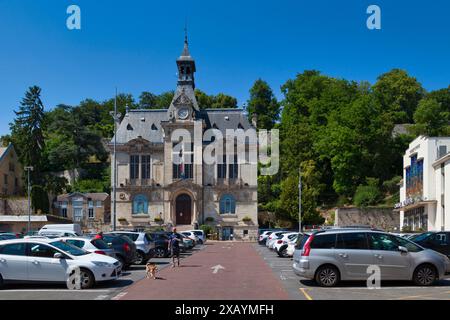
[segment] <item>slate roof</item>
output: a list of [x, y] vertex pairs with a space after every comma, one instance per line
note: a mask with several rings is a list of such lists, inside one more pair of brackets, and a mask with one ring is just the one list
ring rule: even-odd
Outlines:
[[[125, 144], [134, 139], [140, 137], [153, 143], [163, 143], [163, 135], [161, 121], [168, 121], [168, 109], [162, 109], [160, 110], [130, 110], [128, 114], [123, 119], [117, 131], [117, 144]], [[225, 135], [227, 129], [236, 129], [240, 128], [246, 130], [252, 127], [242, 109], [204, 109], [199, 112], [198, 116], [205, 120], [206, 129], [213, 128], [217, 128]]]
[[57, 196], [57, 201], [63, 201], [68, 199], [69, 198], [78, 196], [79, 197], [80, 196], [84, 198], [88, 198], [92, 200], [93, 201], [104, 201], [110, 196], [106, 193], [82, 193], [74, 192], [76, 193], [66, 194], [65, 194]]
[[9, 150], [10, 149], [12, 148], [12, 144], [8, 144], [10, 145], [7, 147], [0, 147], [0, 161], [2, 161], [4, 156], [6, 156], [6, 155]]
[[[161, 121], [168, 121], [168, 115], [167, 110], [163, 109], [164, 110], [131, 110], [126, 114], [117, 130], [117, 144], [125, 144], [131, 140], [138, 138], [139, 135], [144, 139], [154, 143], [162, 143], [163, 139]], [[157, 130], [152, 130], [152, 127], [157, 128]]]

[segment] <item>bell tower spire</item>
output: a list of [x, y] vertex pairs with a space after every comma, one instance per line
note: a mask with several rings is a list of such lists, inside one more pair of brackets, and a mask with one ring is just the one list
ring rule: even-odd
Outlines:
[[196, 70], [195, 63], [194, 59], [191, 56], [189, 50], [188, 35], [187, 30], [187, 26], [185, 26], [185, 32], [184, 47], [181, 56], [177, 59], [178, 75], [178, 85], [185, 85], [192, 86], [193, 90], [195, 87], [194, 74]]

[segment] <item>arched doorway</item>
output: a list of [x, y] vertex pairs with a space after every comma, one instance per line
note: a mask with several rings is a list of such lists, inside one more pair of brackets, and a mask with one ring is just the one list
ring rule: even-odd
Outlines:
[[175, 204], [175, 208], [176, 224], [179, 225], [190, 225], [191, 223], [192, 207], [192, 201], [190, 196], [186, 194], [180, 194], [176, 199]]

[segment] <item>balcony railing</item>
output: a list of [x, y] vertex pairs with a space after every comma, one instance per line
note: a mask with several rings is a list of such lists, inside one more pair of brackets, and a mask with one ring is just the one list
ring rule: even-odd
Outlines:
[[125, 179], [125, 185], [128, 186], [153, 186], [155, 183], [156, 182], [152, 179]]

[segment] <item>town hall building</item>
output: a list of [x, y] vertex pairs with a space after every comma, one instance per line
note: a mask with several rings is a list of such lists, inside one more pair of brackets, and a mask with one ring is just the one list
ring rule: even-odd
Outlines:
[[[233, 235], [234, 239], [256, 239], [258, 225], [257, 214], [257, 163], [250, 160], [250, 156], [239, 157], [238, 147], [234, 146], [235, 154], [230, 156], [229, 151], [215, 163], [205, 162], [205, 154], [208, 153], [217, 136], [204, 133], [210, 130], [225, 138], [231, 131], [256, 132], [256, 119], [250, 123], [243, 109], [200, 109], [194, 93], [196, 65], [189, 52], [187, 38], [185, 41], [183, 52], [176, 62], [178, 69], [178, 81], [174, 97], [168, 109], [152, 110], [128, 110], [118, 125], [116, 135], [110, 143], [111, 153], [116, 139], [117, 185], [117, 208], [116, 221], [118, 229], [144, 229], [150, 225], [161, 224], [176, 226], [178, 230], [189, 229], [205, 224], [216, 226], [222, 239], [226, 239]], [[257, 154], [257, 141], [245, 138], [244, 149], [248, 154]], [[179, 137], [180, 132], [189, 133], [191, 140]], [[114, 177], [114, 165], [111, 176]]]

